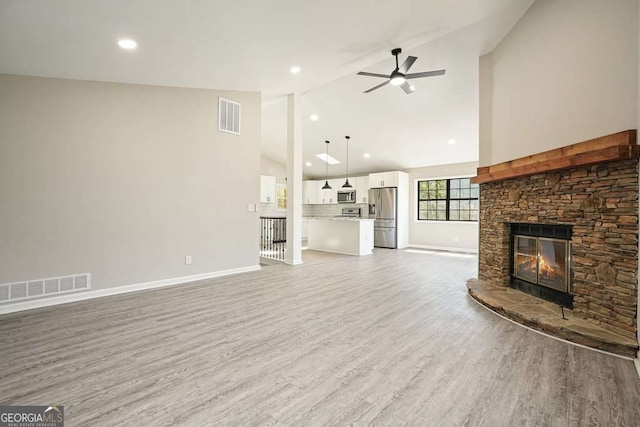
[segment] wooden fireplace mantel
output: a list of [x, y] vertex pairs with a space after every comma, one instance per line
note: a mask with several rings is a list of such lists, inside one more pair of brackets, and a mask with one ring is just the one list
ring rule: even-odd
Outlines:
[[477, 176], [470, 179], [472, 183], [485, 183], [499, 181], [580, 166], [636, 158], [640, 158], [640, 148], [636, 141], [636, 130], [628, 130], [567, 146], [486, 167], [477, 167]]

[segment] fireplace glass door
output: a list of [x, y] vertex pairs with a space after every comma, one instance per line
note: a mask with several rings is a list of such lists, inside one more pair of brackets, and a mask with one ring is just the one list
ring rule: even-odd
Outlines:
[[569, 250], [570, 241], [566, 240], [549, 238], [516, 235], [514, 243], [514, 277], [564, 292], [568, 292], [569, 274]]
[[539, 284], [561, 291], [566, 291], [566, 287], [568, 270], [568, 260], [567, 241], [548, 238], [539, 238], [539, 267], [538, 280]]
[[515, 276], [522, 279], [530, 282], [537, 283], [538, 272], [537, 267], [538, 252], [537, 243], [537, 238], [533, 237], [520, 236], [516, 236], [515, 249]]

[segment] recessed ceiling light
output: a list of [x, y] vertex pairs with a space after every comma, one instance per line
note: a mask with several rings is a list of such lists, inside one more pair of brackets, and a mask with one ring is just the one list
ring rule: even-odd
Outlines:
[[311, 115], [310, 116], [310, 120], [314, 121], [318, 121], [319, 118], [317, 114], [313, 114]]
[[304, 164], [308, 167], [312, 166], [312, 163], [308, 161]]
[[368, 153], [364, 153], [363, 156], [365, 158], [370, 158], [370, 154]]
[[292, 66], [290, 69], [291, 74], [296, 74], [300, 73], [301, 69], [299, 66]]
[[118, 41], [118, 46], [123, 49], [130, 50], [135, 49], [137, 46], [137, 42], [131, 39], [122, 39]]
[[316, 154], [316, 157], [330, 165], [334, 165], [342, 163], [333, 157], [325, 153], [320, 153], [322, 154]]
[[448, 144], [452, 145], [456, 143], [456, 140], [454, 139], [450, 139], [446, 142], [448, 142]]

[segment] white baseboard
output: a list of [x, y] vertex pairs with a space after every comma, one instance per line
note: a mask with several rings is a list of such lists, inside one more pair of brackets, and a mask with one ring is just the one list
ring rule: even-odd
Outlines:
[[479, 249], [475, 248], [463, 248], [449, 247], [441, 246], [427, 245], [413, 244], [409, 244], [407, 248], [412, 248], [432, 250], [438, 250], [454, 252], [460, 252], [477, 254]]
[[128, 293], [143, 290], [158, 288], [225, 276], [254, 271], [262, 269], [258, 264], [253, 266], [243, 267], [200, 274], [153, 281], [122, 286], [76, 293], [47, 298], [11, 303], [0, 305], [0, 314], [5, 314], [28, 310], [50, 306], [85, 300]]

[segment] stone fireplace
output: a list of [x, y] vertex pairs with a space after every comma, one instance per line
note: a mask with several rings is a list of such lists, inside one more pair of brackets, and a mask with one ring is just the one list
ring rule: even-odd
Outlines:
[[572, 314], [626, 338], [636, 340], [636, 319], [638, 283], [638, 150], [634, 131], [627, 131], [502, 164], [478, 169], [478, 176], [472, 180], [480, 184], [480, 211], [479, 280], [502, 287], [512, 287], [572, 309]]

